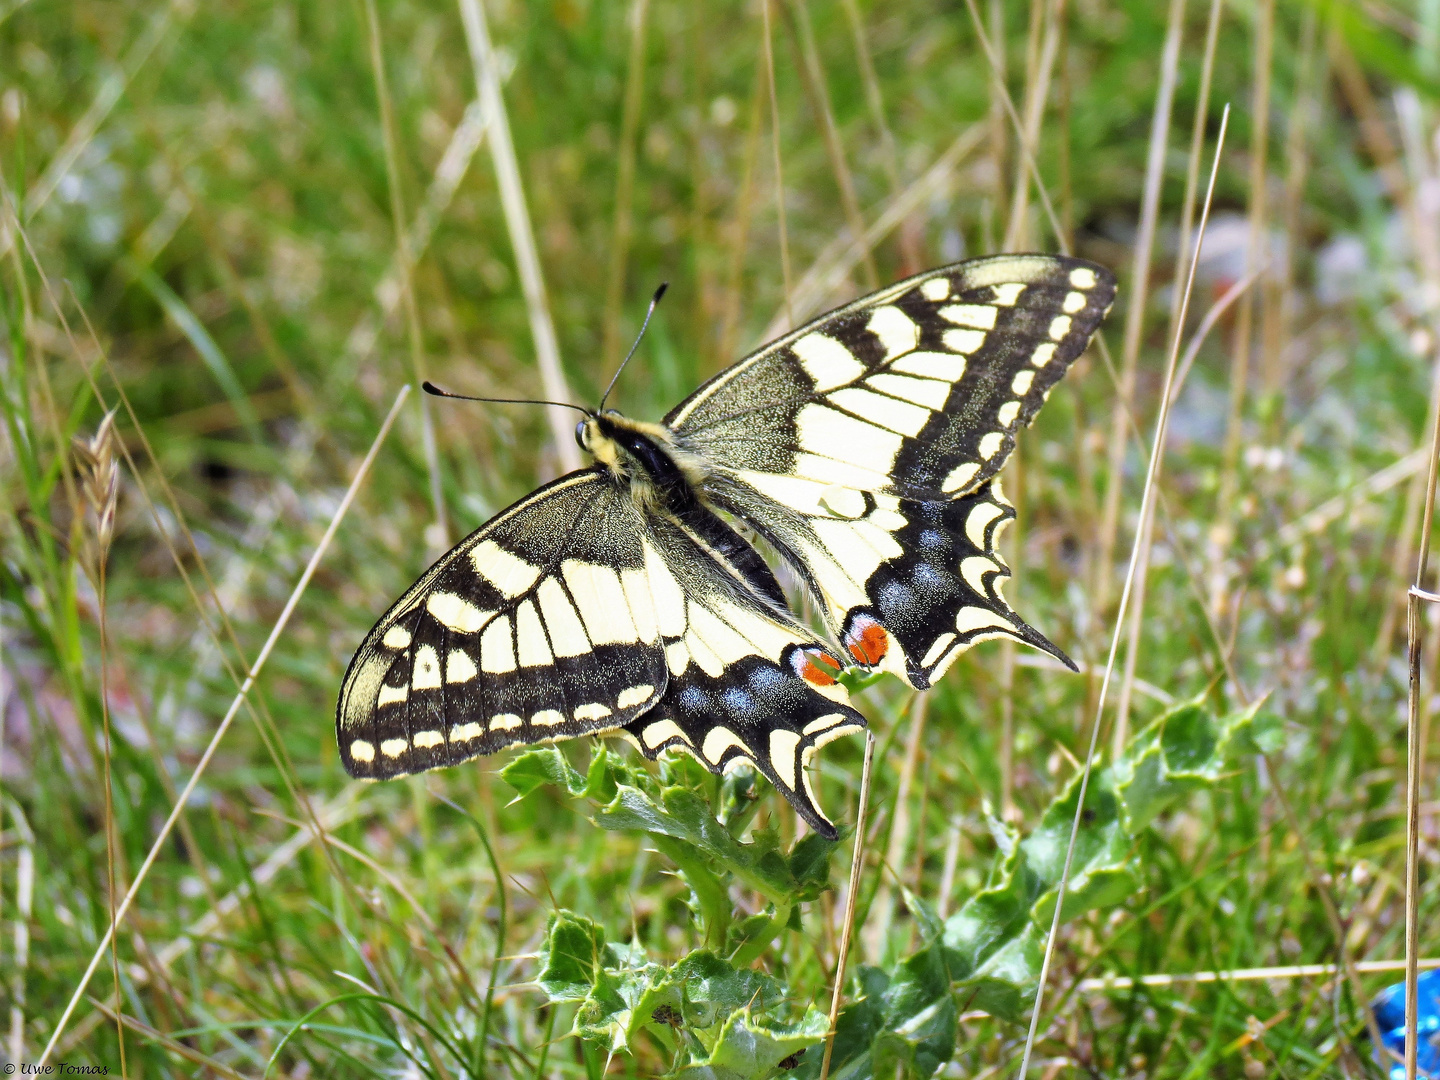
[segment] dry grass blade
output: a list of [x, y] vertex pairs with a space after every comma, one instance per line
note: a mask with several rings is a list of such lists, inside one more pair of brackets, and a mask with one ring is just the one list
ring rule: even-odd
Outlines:
[[124, 918], [159, 852], [167, 842], [175, 824], [229, 727], [261, 672], [369, 471], [410, 390], [409, 385], [402, 387], [322, 537], [235, 697], [208, 744], [116, 911], [111, 930], [106, 931], [70, 1000], [60, 1017], [38, 1062], [41, 1066], [48, 1060], [112, 939], [113, 928]]
[[[485, 111], [490, 146], [506, 222], [523, 289], [545, 397], [559, 403], [570, 398], [560, 361], [559, 347], [546, 292], [525, 193], [501, 89], [497, 62], [480, 0], [458, 0], [479, 99]], [[579, 450], [572, 436], [570, 415], [563, 408], [547, 406], [546, 413], [551, 429], [556, 455], [563, 471], [572, 471], [580, 466]]]
[[[1133, 410], [1136, 379], [1148, 303], [1151, 266], [1179, 60], [1185, 0], [1170, 0], [1166, 36], [1160, 64], [1160, 78], [1152, 116], [1140, 216], [1133, 252], [1121, 354], [1119, 397], [1113, 410], [1107, 460], [1107, 482], [1102, 514], [1095, 604], [1102, 609], [1108, 604], [1113, 568], [1113, 551], [1118, 538], [1120, 505], [1124, 476], [1123, 464], [1128, 438], [1127, 414]], [[1128, 725], [1128, 698], [1123, 692], [1115, 728], [1116, 745], [1122, 744]], [[1133, 633], [1127, 656], [1136, 650]]]
[[[396, 249], [395, 266], [404, 309], [412, 377], [417, 385], [428, 380], [418, 308], [414, 290], [413, 271], [416, 260], [409, 248], [409, 234], [399, 166], [399, 156], [392, 103], [383, 50], [383, 35], [375, 0], [363, 0], [369, 39], [369, 54], [378, 100], [389, 198]], [[429, 537], [429, 546], [437, 552], [449, 547], [449, 534], [434, 423], [428, 395], [419, 396], [423, 447], [434, 517], [434, 535]]]
[[1422, 642], [1420, 603], [1440, 601], [1440, 597], [1423, 589], [1428, 566], [1438, 473], [1440, 469], [1440, 423], [1434, 423], [1415, 582], [1408, 594], [1407, 618], [1409, 679], [1407, 696], [1405, 879], [1404, 901], [1406, 970], [1405, 975], [1405, 1066], [1407, 1080], [1417, 1077], [1418, 1030], [1419, 886], [1419, 816], [1425, 752], [1420, 713]]
[[867, 730], [851, 865], [839, 950], [834, 976], [828, 1028], [819, 1080], [827, 1080], [833, 1051], [837, 1020], [843, 995], [846, 969], [863, 864], [866, 835], [865, 831], [873, 760], [876, 740], [873, 730]]
[[[835, 119], [828, 89], [805, 0], [782, 0], [797, 47], [799, 71], [822, 134], [826, 151], [841, 199], [842, 208], [851, 234], [857, 238], [864, 235], [865, 229], [853, 180]], [[879, 286], [879, 276], [873, 259], [867, 250], [861, 261], [864, 283], [869, 290]]]
[[762, 341], [774, 340], [792, 326], [796, 318], [805, 319], [834, 299], [862, 258], [928, 200], [940, 194], [950, 185], [959, 166], [975, 151], [987, 134], [985, 126], [977, 123], [964, 130], [924, 173], [886, 203], [874, 221], [858, 239], [844, 231], [829, 242], [791, 291], [787, 288], [787, 302], [771, 319], [762, 335]]
[[[1264, 980], [1297, 979], [1340, 975], [1345, 973], [1346, 965], [1330, 964], [1308, 964], [1179, 973], [1160, 973], [1136, 977], [1122, 976], [1105, 976], [1081, 980], [1076, 987], [1080, 994], [1132, 989], [1137, 986], [1154, 987]], [[1405, 970], [1408, 961], [1400, 960], [1354, 961], [1353, 968], [1360, 974], [1382, 973]], [[1418, 966], [1425, 971], [1440, 968], [1440, 957], [1420, 960]]]
[[[1128, 603], [1135, 579], [1142, 538], [1137, 531], [1119, 605], [1090, 733], [1082, 776], [1060, 881], [1058, 885], [1051, 928], [1047, 937], [1027, 1038], [1018, 1075], [1023, 1079], [1027, 1073], [1042, 1011], [1045, 987], [1058, 932], [1089, 780], [1091, 775], [1109, 686], [1112, 676]], [[1171, 394], [1178, 359], [1179, 337], [1178, 331], [1170, 349], [1139, 515], [1142, 523], [1150, 512], [1170, 413]], [[1222, 117], [1200, 224], [1200, 239], [1197, 243], [1186, 286], [1187, 295], [1177, 325], [1182, 328], [1189, 295], [1193, 287], [1223, 149], [1230, 111], [1228, 104]]]
[[626, 280], [626, 266], [633, 224], [633, 197], [637, 133], [644, 88], [645, 48], [648, 0], [633, 0], [629, 15], [630, 43], [618, 158], [614, 215], [603, 323], [602, 369], [608, 372], [615, 369], [621, 354], [620, 315]]
[[785, 298], [786, 330], [795, 326], [787, 220], [781, 150], [780, 121], [773, 49], [772, 0], [761, 0], [762, 32], [762, 51], [769, 105], [777, 226]]

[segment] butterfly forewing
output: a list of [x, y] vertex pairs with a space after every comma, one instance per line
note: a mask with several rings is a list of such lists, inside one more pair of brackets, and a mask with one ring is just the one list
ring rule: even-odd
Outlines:
[[669, 416], [681, 445], [710, 465], [706, 494], [754, 527], [795, 567], [821, 602], [822, 614], [851, 662], [887, 668], [924, 688], [970, 642], [1003, 633], [1064, 656], [1017, 617], [999, 595], [999, 584], [1009, 572], [988, 538], [1014, 513], [989, 483], [1012, 450], [1018, 430], [1029, 423], [1070, 364], [1080, 355], [1114, 298], [1114, 278], [1102, 268], [1079, 260], [1046, 256], [1003, 256], [964, 263], [919, 275], [818, 319], [713, 379]]
[[353, 776], [383, 778], [447, 765], [512, 744], [570, 737], [613, 729], [641, 714], [663, 695], [668, 680], [656, 606], [673, 602], [667, 591], [657, 600], [646, 557], [642, 520], [636, 506], [595, 469], [569, 475], [521, 501], [457, 546], [400, 599], [372, 630], [351, 662], [339, 699], [336, 724], [343, 762]]
[[715, 468], [764, 487], [769, 477], [921, 499], [947, 498], [974, 488], [996, 473], [1013, 447], [1016, 432], [1031, 421], [1050, 390], [1083, 350], [1114, 298], [1114, 278], [1102, 268], [1079, 260], [1048, 256], [998, 256], [930, 271], [855, 302], [791, 333], [712, 379], [667, 417], [682, 444]]

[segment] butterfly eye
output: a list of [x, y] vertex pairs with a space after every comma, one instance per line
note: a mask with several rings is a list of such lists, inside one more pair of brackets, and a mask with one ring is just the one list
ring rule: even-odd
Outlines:
[[582, 420], [576, 424], [575, 435], [576, 441], [579, 447], [583, 450], [588, 450], [585, 433], [588, 421]]

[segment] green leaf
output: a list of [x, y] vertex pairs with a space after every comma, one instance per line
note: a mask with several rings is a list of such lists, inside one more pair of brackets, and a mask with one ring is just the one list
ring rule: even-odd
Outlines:
[[604, 961], [605, 939], [603, 928], [591, 920], [562, 909], [548, 921], [542, 963], [536, 982], [552, 1001], [582, 1001], [589, 996], [596, 980], [597, 973]]
[[[583, 795], [587, 788], [587, 778], [574, 769], [558, 748], [550, 745], [522, 752], [499, 771], [501, 779], [517, 791], [516, 801], [525, 798], [544, 785], [553, 784], [566, 789], [573, 796]], [[597, 754], [594, 761], [600, 761], [601, 755]]]
[[[773, 1074], [783, 1060], [822, 1044], [828, 1027], [827, 1015], [812, 1007], [798, 1024], [790, 1025], [770, 1023], [756, 1016], [753, 1010], [745, 1008], [731, 1014], [727, 1017], [707, 1055], [680, 1069], [678, 1075], [689, 1080], [760, 1080]], [[818, 1053], [805, 1053], [805, 1062], [820, 1058]]]

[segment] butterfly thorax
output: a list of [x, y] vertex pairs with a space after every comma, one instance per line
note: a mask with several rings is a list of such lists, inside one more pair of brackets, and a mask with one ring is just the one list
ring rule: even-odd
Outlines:
[[627, 488], [633, 498], [648, 510], [683, 514], [698, 498], [698, 490], [705, 478], [705, 470], [698, 458], [676, 448], [670, 429], [663, 425], [633, 420], [612, 410], [589, 416], [577, 425], [576, 437], [580, 447], [593, 456], [617, 484]]
[[576, 426], [576, 438], [581, 448], [590, 453], [618, 487], [624, 489], [643, 514], [667, 517], [681, 525], [750, 591], [782, 611], [788, 607], [777, 579], [753, 546], [738, 534], [701, 495], [707, 472], [700, 458], [677, 447], [668, 426], [633, 420], [613, 411], [590, 415]]

